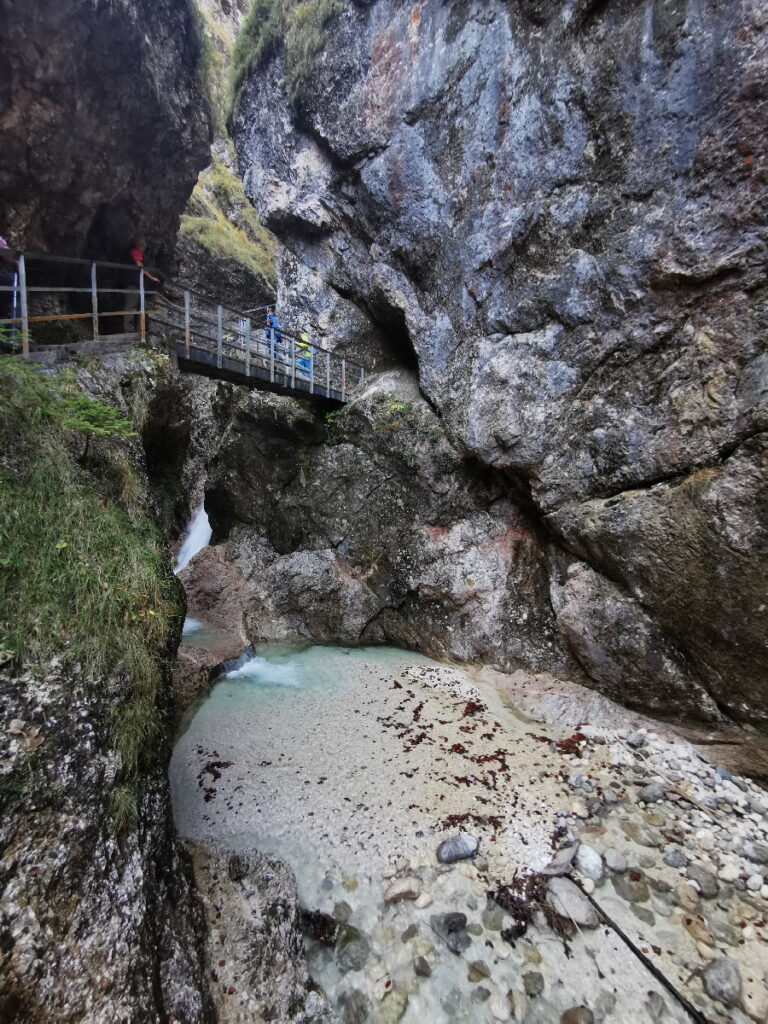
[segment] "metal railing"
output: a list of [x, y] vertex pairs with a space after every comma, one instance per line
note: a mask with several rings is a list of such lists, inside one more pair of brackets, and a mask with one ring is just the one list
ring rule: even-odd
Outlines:
[[[92, 340], [100, 340], [100, 319], [114, 317], [138, 317], [139, 334], [144, 341], [147, 333], [146, 304], [149, 293], [145, 285], [146, 280], [144, 272], [131, 265], [30, 253], [18, 253], [12, 285], [0, 285], [0, 292], [10, 296], [11, 316], [0, 318], [0, 325], [4, 325], [20, 336], [21, 353], [28, 356], [30, 349], [30, 325], [57, 322], [91, 321]], [[85, 269], [87, 285], [63, 284], [30, 284], [30, 267], [36, 264], [62, 266], [70, 270]], [[60, 309], [43, 311], [43, 303], [36, 310], [36, 300], [65, 297], [70, 300], [75, 296], [83, 296], [88, 309], [81, 312], [64, 312]], [[116, 309], [108, 308], [114, 303], [103, 301], [108, 296], [112, 297], [121, 295], [131, 296], [133, 301], [126, 308]], [[119, 272], [124, 287], [115, 287], [115, 272]], [[109, 284], [104, 283], [105, 271], [112, 279]], [[103, 282], [99, 284], [99, 271]]]
[[[268, 386], [273, 390], [287, 390], [346, 402], [354, 390], [365, 381], [365, 367], [325, 349], [307, 335], [298, 335], [267, 322], [267, 315], [275, 310], [274, 304], [243, 311], [214, 303], [197, 291], [175, 282], [166, 282], [162, 291], [147, 288], [145, 272], [131, 265], [19, 252], [13, 285], [0, 285], [0, 292], [11, 296], [11, 317], [0, 318], [0, 324], [10, 328], [13, 336], [19, 333], [22, 355], [30, 354], [30, 327], [37, 323], [90, 321], [89, 335], [97, 342], [102, 336], [100, 321], [110, 316], [138, 322], [138, 335], [144, 343], [150, 334], [177, 335], [177, 355], [186, 365], [181, 367], [214, 376], [245, 377], [245, 383]], [[87, 274], [86, 283], [30, 284], [29, 267], [36, 264], [64, 265], [74, 275]], [[42, 308], [47, 304], [61, 305], [62, 300], [88, 307], [80, 312], [64, 312], [60, 309]], [[126, 308], [112, 309], [121, 295], [132, 296]]]

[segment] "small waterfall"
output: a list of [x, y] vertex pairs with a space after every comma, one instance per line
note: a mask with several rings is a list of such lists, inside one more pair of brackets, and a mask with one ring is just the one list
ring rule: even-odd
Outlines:
[[212, 535], [212, 531], [203, 503], [201, 503], [188, 526], [182, 543], [176, 555], [176, 562], [174, 571], [177, 575], [198, 552], [209, 544]]

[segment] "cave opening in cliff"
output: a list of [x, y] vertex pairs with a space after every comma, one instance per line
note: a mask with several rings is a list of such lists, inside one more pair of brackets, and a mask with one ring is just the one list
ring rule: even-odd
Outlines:
[[411, 338], [403, 311], [392, 306], [385, 309], [376, 309], [373, 313], [373, 319], [382, 332], [381, 359], [382, 368], [404, 368], [415, 373], [418, 372], [418, 357]]

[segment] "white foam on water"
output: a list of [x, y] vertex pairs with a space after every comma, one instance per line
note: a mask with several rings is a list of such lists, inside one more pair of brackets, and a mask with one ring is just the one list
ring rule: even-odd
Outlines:
[[204, 627], [202, 622], [191, 617], [186, 617], [182, 629], [182, 636], [188, 636], [200, 632]]
[[300, 687], [302, 682], [298, 666], [293, 663], [278, 664], [263, 657], [256, 656], [250, 659], [238, 668], [226, 673], [225, 678], [230, 680], [237, 679], [245, 679], [261, 686]]
[[177, 574], [182, 571], [195, 555], [210, 543], [212, 531], [203, 503], [200, 504], [188, 526], [182, 543], [177, 553], [174, 571]]

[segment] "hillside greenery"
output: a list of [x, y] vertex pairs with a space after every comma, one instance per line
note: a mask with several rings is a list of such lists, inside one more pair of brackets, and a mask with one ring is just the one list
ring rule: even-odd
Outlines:
[[71, 375], [46, 376], [18, 357], [0, 358], [0, 574], [0, 639], [5, 657], [32, 668], [43, 667], [56, 655], [69, 670], [93, 678], [95, 685], [118, 684], [124, 695], [109, 724], [112, 743], [120, 758], [121, 774], [113, 794], [112, 812], [118, 829], [127, 826], [136, 813], [143, 768], [152, 761], [163, 733], [163, 689], [169, 640], [181, 624], [182, 607], [179, 587], [171, 573], [160, 532], [142, 502], [143, 487], [126, 448], [134, 428], [117, 408], [84, 394]]
[[233, 260], [260, 275], [274, 287], [276, 282], [274, 237], [261, 224], [255, 210], [246, 197], [241, 180], [223, 160], [214, 158], [211, 166], [201, 173], [181, 221], [180, 234], [200, 245], [213, 257]]
[[286, 79], [290, 97], [294, 104], [298, 101], [312, 74], [318, 53], [322, 50], [325, 39], [325, 27], [329, 17], [343, 9], [340, 0], [254, 0], [237, 37], [233, 53], [231, 87], [233, 104], [249, 72], [281, 42], [285, 49], [287, 70]]

